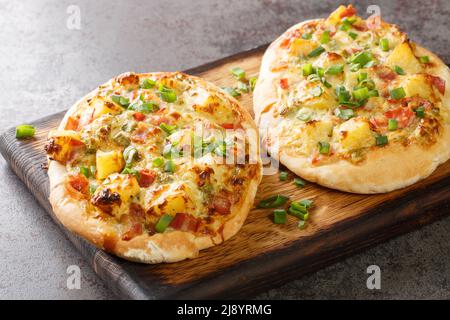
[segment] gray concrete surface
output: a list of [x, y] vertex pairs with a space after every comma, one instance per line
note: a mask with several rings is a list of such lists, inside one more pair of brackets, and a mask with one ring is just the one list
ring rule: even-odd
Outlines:
[[[326, 15], [338, 5], [333, 1], [242, 1], [238, 0], [188, 1], [81, 1], [77, 0], [49, 1], [36, 0], [20, 1], [0, 0], [0, 129], [29, 121], [65, 109], [95, 86], [124, 71], [183, 70], [270, 41], [289, 26], [303, 19]], [[0, 299], [40, 299], [109, 299], [114, 297], [59, 230], [1, 158], [0, 169]], [[398, 238], [303, 278], [262, 294], [257, 298], [383, 298], [450, 298], [450, 217], [422, 229]], [[379, 4], [382, 15], [386, 20], [400, 24], [415, 40], [439, 54], [446, 62], [450, 62], [449, 20], [450, 1], [403, 1], [360, 1], [356, 6], [364, 13], [368, 4]], [[382, 290], [372, 292], [366, 288], [366, 268], [373, 264], [380, 265], [382, 272]], [[79, 265], [82, 273], [81, 290], [68, 290], [66, 269], [69, 265]], [[81, 11], [81, 30], [69, 30], [66, 26], [68, 15], [65, 11], [70, 4], [78, 5]]]

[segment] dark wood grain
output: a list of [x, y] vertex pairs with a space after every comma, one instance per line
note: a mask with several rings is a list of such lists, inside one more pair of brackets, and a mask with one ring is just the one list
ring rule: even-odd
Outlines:
[[[441, 166], [428, 178], [408, 188], [381, 195], [359, 195], [340, 192], [310, 184], [301, 190], [292, 183], [293, 175], [285, 182], [279, 181], [278, 175], [264, 177], [257, 194], [257, 201], [270, 195], [276, 190], [295, 199], [309, 198], [315, 200], [316, 206], [312, 212], [308, 228], [299, 231], [294, 219], [290, 216], [287, 225], [274, 225], [269, 217], [270, 210], [253, 209], [241, 231], [234, 237], [223, 244], [203, 251], [197, 259], [172, 264], [144, 265], [125, 261], [105, 253], [63, 228], [68, 238], [92, 265], [95, 271], [118, 296], [125, 298], [150, 299], [171, 298], [226, 298], [249, 297], [263, 290], [299, 277], [382, 241], [424, 225], [450, 213], [450, 161]], [[34, 122], [38, 133], [34, 139], [19, 141], [14, 138], [14, 129], [9, 129], [0, 136], [0, 151], [15, 172], [60, 226], [53, 214], [48, 199], [48, 178], [42, 165], [45, 161], [43, 147], [48, 131], [58, 125], [64, 114], [60, 113]], [[206, 78], [220, 86], [234, 85], [234, 79], [228, 74], [231, 67], [238, 65], [244, 68], [250, 76], [257, 75], [261, 56], [266, 46], [264, 46], [186, 71]], [[251, 111], [251, 95], [247, 94], [240, 98], [241, 103]]]

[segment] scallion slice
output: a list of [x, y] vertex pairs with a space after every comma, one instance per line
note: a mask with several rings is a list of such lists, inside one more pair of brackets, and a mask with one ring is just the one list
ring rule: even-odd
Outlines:
[[355, 114], [354, 110], [350, 109], [343, 109], [337, 108], [334, 113], [336, 116], [344, 120], [348, 120], [353, 117], [355, 116]]
[[235, 67], [230, 70], [230, 71], [233, 76], [238, 80], [242, 80], [245, 79], [246, 75], [245, 71], [240, 67]]
[[164, 171], [167, 172], [174, 173], [175, 171], [175, 164], [172, 160], [168, 160], [165, 164], [164, 167]]
[[241, 93], [234, 88], [230, 87], [223, 87], [222, 89], [227, 93], [233, 97], [237, 97], [241, 95]]
[[330, 144], [327, 142], [319, 142], [318, 145], [318, 150], [320, 154], [328, 155], [330, 151]]
[[323, 89], [319, 86], [317, 86], [309, 90], [309, 93], [314, 97], [320, 97], [322, 95], [323, 91]]
[[321, 54], [327, 50], [321, 46], [318, 47], [311, 51], [308, 55], [309, 58], [310, 56], [310, 58], [319, 56]]
[[159, 233], [163, 233], [167, 228], [170, 224], [173, 219], [172, 215], [166, 214], [162, 216], [161, 216], [155, 226], [155, 231]]
[[329, 43], [330, 39], [330, 32], [329, 30], [325, 30], [322, 34], [320, 39], [320, 43], [322, 44], [326, 44]]
[[397, 100], [404, 98], [406, 95], [406, 94], [403, 88], [401, 87], [397, 88], [396, 88], [390, 91], [390, 95], [392, 99]]
[[342, 73], [343, 69], [344, 69], [344, 65], [340, 64], [336, 65], [329, 66], [325, 73], [328, 74], [332, 75], [336, 75]]
[[158, 91], [162, 100], [166, 102], [171, 103], [175, 102], [177, 100], [177, 96], [174, 90], [165, 86], [162, 84], [160, 84], [158, 88]]
[[314, 73], [315, 72], [313, 67], [312, 64], [308, 63], [310, 64], [304, 64], [302, 67], [302, 72], [303, 76], [307, 77], [308, 76]]
[[384, 51], [389, 51], [389, 43], [388, 39], [384, 38], [380, 40], [380, 46], [383, 52]]
[[363, 87], [356, 90], [354, 90], [352, 94], [353, 94], [354, 99], [358, 100], [359, 101], [365, 100], [369, 98], [370, 97], [369, 93], [369, 89], [367, 87]]
[[354, 41], [358, 36], [358, 34], [354, 32], [349, 32], [348, 34]]
[[373, 60], [372, 54], [366, 51], [363, 51], [353, 55], [350, 59], [350, 62], [353, 64], [358, 64], [360, 67], [365, 66], [370, 62]]
[[301, 230], [305, 229], [307, 225], [307, 222], [303, 220], [299, 220], [298, 224], [298, 228]]
[[387, 144], [388, 142], [388, 137], [384, 135], [380, 135], [376, 137], [376, 145], [378, 146], [382, 146]]
[[431, 62], [430, 61], [429, 56], [421, 56], [420, 58], [419, 56], [419, 61], [424, 64], [427, 63]]
[[151, 79], [144, 79], [141, 85], [141, 88], [145, 89], [149, 89], [153, 88], [156, 84], [156, 81], [155, 81]]
[[160, 126], [161, 129], [169, 135], [173, 134], [178, 127], [175, 125], [170, 125], [165, 123], [161, 123]]
[[395, 119], [389, 119], [388, 122], [388, 129], [389, 131], [393, 131], [397, 130], [398, 126], [398, 121]]
[[289, 214], [294, 216], [304, 221], [308, 220], [309, 216], [309, 213], [307, 212], [303, 212], [295, 209], [291, 206], [288, 210]]
[[302, 39], [308, 40], [312, 39], [312, 34], [310, 33], [303, 33], [301, 37], [302, 37]]
[[164, 162], [164, 159], [160, 157], [156, 157], [158, 158], [153, 159], [152, 164], [153, 167], [159, 167], [163, 166]]
[[90, 174], [90, 172], [88, 168], [83, 166], [81, 167], [80, 168], [80, 173], [86, 177], [87, 178], [89, 178]]
[[294, 180], [294, 184], [298, 187], [304, 187], [306, 184], [307, 183], [303, 180], [297, 177]]
[[277, 209], [273, 211], [273, 216], [275, 225], [276, 224], [285, 224], [287, 220], [287, 215], [285, 210], [283, 209]]
[[425, 108], [423, 106], [419, 106], [416, 110], [415, 108], [415, 113], [418, 118], [424, 118], [425, 116]]
[[405, 73], [403, 69], [399, 66], [396, 65], [394, 68], [395, 72], [399, 75], [405, 75]]
[[20, 139], [25, 138], [29, 138], [34, 136], [35, 132], [36, 131], [34, 127], [30, 125], [20, 125], [16, 127], [15, 134], [16, 138]]
[[279, 180], [282, 181], [286, 181], [288, 176], [288, 172], [284, 171], [281, 171], [279, 175]]
[[260, 201], [257, 206], [257, 208], [274, 208], [279, 207], [285, 204], [289, 199], [289, 197], [281, 195], [275, 195]]
[[251, 77], [249, 80], [249, 85], [252, 92], [253, 92], [257, 81], [257, 77]]

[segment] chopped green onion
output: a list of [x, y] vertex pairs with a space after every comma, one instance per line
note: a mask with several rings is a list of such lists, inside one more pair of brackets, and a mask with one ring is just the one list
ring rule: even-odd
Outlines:
[[91, 195], [94, 194], [98, 187], [98, 185], [96, 184], [90, 184], [89, 188], [89, 192]]
[[155, 81], [151, 79], [144, 79], [141, 85], [141, 88], [145, 89], [149, 89], [153, 88], [156, 84], [156, 81]]
[[115, 94], [111, 96], [112, 101], [118, 104], [123, 107], [128, 107], [129, 105], [129, 99], [120, 95], [115, 95]]
[[362, 72], [358, 74], [358, 83], [360, 83], [368, 79], [368, 74], [366, 72]]
[[164, 166], [164, 170], [165, 172], [169, 172], [174, 173], [175, 171], [175, 164], [172, 160], [168, 160], [165, 164]]
[[330, 151], [330, 144], [327, 142], [319, 142], [318, 145], [319, 153], [321, 154], [328, 155]]
[[349, 32], [348, 34], [354, 41], [358, 36], [358, 34], [354, 32]]
[[80, 173], [86, 177], [87, 178], [89, 178], [90, 172], [88, 168], [83, 166], [81, 167], [80, 168]]
[[388, 129], [389, 131], [393, 131], [397, 130], [398, 126], [398, 121], [395, 119], [389, 119], [388, 122]]
[[348, 120], [353, 117], [355, 116], [354, 110], [350, 109], [343, 109], [337, 108], [334, 113], [336, 116], [344, 120]]
[[158, 91], [162, 100], [166, 102], [171, 103], [175, 102], [177, 100], [177, 96], [174, 90], [165, 86], [162, 84], [160, 84], [158, 88]]
[[336, 65], [329, 66], [325, 73], [327, 74], [334, 75], [339, 74], [343, 71], [344, 67], [344, 65], [340, 64]]
[[379, 95], [379, 94], [378, 90], [370, 90], [369, 93], [369, 97], [378, 97]]
[[320, 97], [322, 95], [323, 91], [321, 87], [319, 86], [317, 86], [309, 90], [309, 93], [314, 97]]
[[305, 208], [305, 211], [305, 212], [300, 211], [295, 209], [291, 206], [288, 210], [289, 214], [294, 216], [300, 219], [306, 221], [307, 219], [308, 221], [309, 215], [308, 211], [307, 213]]
[[90, 169], [90, 175], [93, 177], [95, 177], [96, 171], [96, 166], [92, 165], [91, 165], [89, 169]]
[[15, 134], [16, 138], [20, 138], [18, 139], [25, 138], [29, 138], [34, 136], [35, 132], [36, 131], [34, 127], [30, 125], [20, 125], [16, 127]]
[[312, 38], [312, 34], [308, 33], [305, 33], [301, 35], [302, 39], [309, 40]]
[[429, 57], [427, 56], [421, 56], [420, 58], [419, 56], [419, 61], [424, 64], [427, 63], [431, 62], [430, 61]]
[[399, 66], [396, 65], [394, 68], [395, 72], [399, 75], [405, 75], [405, 73], [403, 69]]
[[132, 163], [138, 156], [138, 152], [136, 148], [133, 146], [129, 146], [123, 150], [123, 157], [125, 161], [127, 167], [129, 167]]
[[164, 163], [164, 159], [160, 157], [155, 158], [152, 162], [152, 166], [155, 167], [161, 167]]
[[288, 172], [284, 171], [281, 171], [279, 175], [279, 180], [282, 181], [286, 181], [288, 176]]
[[238, 81], [237, 86], [237, 90], [244, 93], [248, 93], [249, 92], [249, 88], [248, 88], [247, 84], [241, 81]]
[[312, 64], [308, 63], [310, 64], [304, 64], [302, 67], [302, 72], [303, 76], [308, 76], [314, 73], [314, 69], [312, 65]]
[[325, 30], [322, 34], [320, 39], [320, 43], [323, 44], [327, 44], [330, 40], [330, 32], [329, 30]]
[[140, 175], [139, 171], [136, 170], [128, 167], [126, 167], [122, 170], [121, 174], [129, 174], [135, 176], [138, 180], [140, 179]]
[[307, 213], [307, 207], [302, 204], [299, 202], [292, 202], [290, 206], [293, 210], [298, 211], [303, 213]]
[[390, 91], [390, 95], [392, 99], [397, 100], [404, 98], [406, 95], [406, 94], [403, 88], [401, 87], [394, 89]]
[[316, 68], [316, 72], [319, 77], [323, 77], [325, 73], [325, 72], [324, 68], [318, 67]]
[[353, 64], [358, 64], [360, 67], [365, 66], [370, 62], [373, 60], [372, 56], [369, 52], [365, 51], [363, 51], [356, 54], [355, 54], [351, 57], [350, 62]]
[[281, 195], [275, 195], [263, 200], [261, 200], [257, 206], [257, 208], [274, 208], [279, 207], [285, 204], [289, 199], [289, 197]]
[[231, 73], [236, 79], [241, 80], [245, 79], [246, 75], [245, 71], [240, 67], [235, 67], [230, 70]]
[[169, 125], [165, 123], [161, 123], [160, 126], [160, 128], [164, 131], [169, 135], [173, 134], [178, 127], [175, 125]]
[[348, 31], [351, 27], [351, 25], [346, 23], [342, 24], [339, 28], [339, 30], [344, 31]]
[[257, 77], [251, 77], [249, 80], [249, 85], [252, 92], [253, 92], [257, 81]]
[[306, 199], [302, 199], [304, 200], [299, 201], [299, 204], [307, 208], [308, 209], [312, 207], [314, 203], [314, 201], [312, 200]]
[[273, 211], [274, 219], [274, 223], [277, 224], [285, 224], [287, 220], [287, 218], [286, 211], [282, 209], [277, 209]]
[[378, 146], [382, 146], [387, 144], [388, 142], [388, 137], [384, 135], [381, 135], [376, 137], [376, 145]]
[[304, 187], [306, 184], [307, 183], [303, 180], [297, 177], [298, 178], [294, 178], [294, 184], [298, 187]]
[[416, 116], [419, 118], [424, 118], [425, 116], [425, 108], [422, 106], [420, 106], [416, 109], [415, 110]]
[[173, 217], [172, 216], [168, 214], [163, 214], [165, 215], [161, 216], [155, 226], [155, 231], [159, 233], [163, 233], [167, 228], [170, 224], [173, 219]]
[[384, 38], [380, 40], [380, 46], [383, 52], [384, 51], [389, 51], [389, 43], [388, 39]]
[[298, 228], [302, 230], [306, 228], [307, 224], [306, 221], [302, 220], [299, 220], [298, 224]]
[[311, 51], [308, 55], [308, 57], [313, 58], [311, 57], [316, 57], [323, 53], [324, 51], [325, 53], [325, 48], [324, 48], [321, 46], [318, 47]]
[[237, 97], [241, 95], [241, 93], [234, 88], [230, 87], [224, 87], [223, 90], [227, 93], [233, 97]]
[[369, 93], [369, 89], [367, 87], [363, 87], [353, 91], [353, 96], [356, 100], [360, 101], [368, 99], [370, 97]]
[[341, 103], [346, 102], [350, 100], [351, 97], [349, 92], [348, 92], [344, 86], [337, 86], [336, 89], [336, 94], [338, 98], [340, 104]]

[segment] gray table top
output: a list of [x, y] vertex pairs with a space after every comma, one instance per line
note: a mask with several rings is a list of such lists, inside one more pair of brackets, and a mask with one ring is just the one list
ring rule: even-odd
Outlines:
[[[218, 0], [200, 1], [126, 1], [36, 0], [18, 1], [0, 0], [0, 97], [0, 127], [5, 128], [66, 109], [80, 97], [101, 83], [124, 71], [147, 71], [182, 70], [269, 42], [291, 25], [304, 19], [325, 16], [337, 6], [333, 1]], [[0, 285], [0, 298], [39, 299], [109, 299], [114, 297], [10, 169], [2, 158], [0, 158]], [[402, 236], [333, 265], [316, 273], [261, 294], [257, 298], [338, 298], [450, 298], [450, 216], [418, 231]], [[450, 43], [448, 33], [450, 26], [450, 1], [377, 1], [384, 19], [399, 24], [414, 40], [435, 52], [450, 64]], [[381, 268], [381, 290], [367, 290], [367, 266], [376, 264]], [[67, 289], [67, 267], [76, 264], [81, 268], [81, 289]], [[68, 8], [72, 3], [80, 8], [81, 30], [67, 29]], [[376, 1], [357, 1], [356, 6], [365, 17], [366, 7]]]

